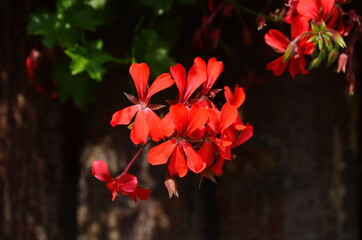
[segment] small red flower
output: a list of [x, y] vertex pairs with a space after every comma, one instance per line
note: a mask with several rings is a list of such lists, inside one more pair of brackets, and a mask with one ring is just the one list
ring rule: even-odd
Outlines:
[[[298, 74], [307, 74], [309, 71], [305, 69], [306, 61], [304, 55], [312, 54], [311, 53], [313, 49], [313, 45], [309, 44], [304, 40], [300, 40], [295, 44], [293, 52], [291, 57], [287, 60], [284, 59], [284, 55], [278, 58], [271, 62], [267, 66], [267, 70], [271, 70], [275, 76], [280, 76], [285, 70], [289, 63], [289, 71], [292, 77]], [[273, 47], [276, 52], [283, 53], [285, 52], [290, 43], [289, 39], [285, 36], [278, 30], [271, 29], [265, 36], [265, 40], [267, 44]]]
[[112, 201], [115, 200], [119, 192], [125, 195], [129, 196], [136, 202], [138, 196], [141, 200], [145, 200], [148, 198], [148, 194], [152, 191], [145, 189], [141, 188], [137, 188], [138, 182], [137, 177], [131, 174], [127, 173], [122, 174], [115, 178], [111, 178], [109, 170], [107, 164], [102, 160], [97, 161], [92, 161], [92, 172], [93, 176], [102, 181], [106, 182], [106, 186], [112, 194]]
[[152, 111], [164, 107], [161, 105], [153, 105], [149, 104], [150, 98], [156, 93], [173, 85], [174, 82], [169, 73], [165, 73], [156, 78], [156, 79], [149, 88], [147, 87], [149, 75], [149, 67], [144, 63], [136, 63], [131, 65], [130, 69], [130, 73], [133, 79], [138, 95], [138, 99], [130, 94], [126, 94], [127, 98], [135, 105], [120, 110], [113, 114], [111, 122], [110, 122], [113, 127], [117, 125], [128, 125], [135, 115], [136, 115], [130, 136], [133, 143], [137, 144], [142, 143], [146, 143], [149, 134], [154, 141], [158, 141], [163, 138], [163, 136], [160, 130], [160, 118]]

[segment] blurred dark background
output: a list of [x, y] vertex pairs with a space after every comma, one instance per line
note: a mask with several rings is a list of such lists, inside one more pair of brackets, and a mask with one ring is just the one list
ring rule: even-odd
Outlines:
[[[129, 130], [121, 125], [113, 129], [109, 123], [112, 114], [129, 104], [122, 92], [131, 92], [127, 64], [110, 67], [101, 83], [96, 85], [96, 100], [85, 110], [79, 110], [71, 99], [64, 102], [39, 92], [26, 74], [25, 61], [33, 47], [44, 51], [40, 36], [28, 36], [26, 31], [30, 14], [39, 9], [54, 9], [56, 0], [12, 1], [0, 0], [0, 50], [0, 239], [72, 240], [105, 239], [210, 240], [256, 240], [260, 239], [313, 240], [361, 240], [361, 116], [361, 38], [357, 41], [354, 51], [353, 65], [357, 83], [354, 95], [348, 95], [348, 85], [344, 75], [335, 72], [336, 65], [327, 68], [323, 66], [307, 75], [292, 78], [287, 74], [277, 78], [265, 69], [267, 63], [278, 56], [264, 41], [264, 34], [271, 28], [286, 28], [276, 23], [271, 23], [263, 30], [257, 30], [256, 17], [251, 12], [236, 10], [222, 20], [216, 18], [213, 24], [220, 27], [220, 39], [215, 46], [211, 39], [204, 38], [202, 49], [195, 41], [195, 33], [202, 23], [202, 17], [207, 15], [207, 0], [184, 4], [177, 0], [163, 17], [174, 20], [165, 25], [160, 24], [156, 27], [173, 41], [169, 55], [189, 69], [196, 55], [206, 59], [214, 56], [224, 62], [224, 70], [214, 88], [238, 84], [244, 88], [247, 98], [241, 109], [243, 120], [254, 125], [254, 136], [235, 150], [236, 160], [226, 163], [223, 176], [217, 178], [217, 184], [204, 180], [199, 190], [199, 176], [192, 174], [178, 180], [180, 197], [169, 199], [163, 184], [164, 176], [163, 167], [150, 167], [146, 160], [147, 150], [131, 170], [145, 187], [153, 191], [149, 200], [136, 203], [125, 197], [120, 197], [114, 203], [104, 184], [91, 176], [91, 161], [102, 159], [109, 164], [113, 175], [120, 173], [138, 149], [129, 141]], [[129, 52], [138, 20], [153, 9], [124, 0], [120, 1], [107, 1], [107, 9], [113, 14], [108, 23], [86, 37], [103, 37], [106, 51], [119, 57]], [[284, 5], [281, 1], [256, 0], [235, 2], [257, 12], [268, 13]], [[55, 87], [51, 81], [52, 60], [44, 61], [36, 80], [51, 93]], [[356, 0], [343, 7], [356, 9], [361, 15], [362, 2]], [[172, 93], [160, 93], [155, 102], [173, 98]]]

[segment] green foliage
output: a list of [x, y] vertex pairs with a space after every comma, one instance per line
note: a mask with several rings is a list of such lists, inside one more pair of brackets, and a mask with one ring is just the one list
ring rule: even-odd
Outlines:
[[70, 48], [65, 51], [65, 54], [69, 56], [72, 60], [70, 66], [71, 73], [74, 75], [82, 72], [87, 71], [90, 77], [98, 81], [101, 81], [103, 75], [106, 71], [103, 64], [107, 62], [112, 61], [113, 58], [102, 50], [103, 46], [102, 40], [99, 40], [90, 44], [85, 47], [81, 46], [77, 46]]
[[169, 71], [169, 66], [177, 63], [170, 55], [170, 50], [179, 37], [178, 27], [181, 22], [180, 17], [173, 16], [170, 11], [174, 3], [189, 4], [195, 3], [195, 0], [157, 0], [153, 1], [143, 0], [132, 1], [130, 5], [146, 7], [144, 12], [135, 19], [140, 19], [134, 32], [128, 35], [132, 43], [129, 52], [125, 51], [125, 56], [117, 58], [106, 52], [103, 47], [104, 39], [97, 33], [98, 27], [105, 25], [107, 20], [113, 19], [109, 14], [109, 8], [115, 4], [121, 4], [116, 0], [57, 0], [55, 9], [38, 12], [31, 14], [27, 30], [29, 35], [41, 35], [43, 45], [49, 48], [57, 47], [60, 51], [61, 56], [57, 60], [52, 77], [59, 84], [58, 93], [59, 98], [63, 101], [72, 97], [76, 105], [83, 110], [88, 104], [95, 100], [96, 83], [102, 81], [103, 77], [107, 70], [105, 65], [114, 66], [121, 64], [128, 65], [132, 62], [146, 62], [152, 70], [151, 73], [153, 78], [164, 72]]
[[135, 62], [145, 62], [149, 63], [149, 67], [153, 70], [151, 73], [154, 77], [168, 70], [169, 66], [174, 64], [177, 62], [173, 58], [169, 56], [170, 42], [163, 39], [160, 39], [158, 35], [155, 30], [151, 29], [142, 29], [139, 33], [134, 40], [134, 49], [133, 47]]
[[90, 103], [94, 102], [96, 99], [96, 86], [97, 82], [93, 80], [85, 73], [81, 73], [76, 75], [72, 75], [67, 67], [70, 61], [64, 54], [58, 60], [53, 69], [51, 78], [58, 83], [57, 94], [58, 92], [58, 98], [63, 102], [70, 98], [72, 98], [75, 104], [79, 109], [86, 110]]

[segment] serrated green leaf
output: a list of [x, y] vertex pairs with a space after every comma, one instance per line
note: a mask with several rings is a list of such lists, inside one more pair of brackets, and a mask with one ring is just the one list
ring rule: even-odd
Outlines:
[[69, 66], [72, 74], [74, 75], [82, 72], [87, 71], [90, 77], [98, 81], [101, 81], [103, 76], [106, 71], [103, 64], [112, 60], [113, 58], [107, 53], [102, 50], [103, 46], [103, 42], [101, 40], [94, 42], [86, 47], [80, 46], [78, 45], [72, 48], [65, 50], [65, 54], [69, 56], [73, 60]]

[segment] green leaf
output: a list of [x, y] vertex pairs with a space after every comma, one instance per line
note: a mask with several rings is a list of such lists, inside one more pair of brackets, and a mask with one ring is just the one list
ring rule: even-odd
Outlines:
[[98, 81], [101, 81], [103, 76], [106, 71], [103, 64], [112, 60], [112, 56], [102, 50], [103, 46], [103, 42], [100, 40], [92, 43], [86, 47], [80, 46], [78, 45], [72, 48], [67, 49], [64, 54], [68, 55], [72, 60], [70, 67], [71, 73], [74, 75], [82, 72], [87, 71], [90, 77]]
[[143, 29], [135, 38], [133, 45], [133, 52], [136, 62], [146, 62], [152, 70], [151, 73], [154, 78], [164, 72], [169, 72], [169, 66], [177, 63], [169, 54], [170, 48], [171, 43], [164, 39], [160, 39], [157, 33], [152, 29]]
[[85, 3], [89, 5], [95, 9], [100, 9], [105, 7], [107, 0], [86, 0]]
[[57, 11], [59, 12], [63, 12], [76, 5], [82, 4], [83, 0], [58, 0], [57, 3]]
[[154, 11], [160, 15], [161, 15], [165, 12], [169, 10], [170, 10], [171, 6], [172, 6], [173, 0], [151, 0], [153, 1], [147, 0], [136, 0], [135, 2], [139, 3], [141, 5], [151, 7], [155, 10]]
[[56, 17], [54, 13], [46, 12], [39, 12], [41, 13], [37, 13], [30, 15], [30, 21], [27, 27], [27, 31], [29, 35], [40, 35], [44, 36], [42, 42], [43, 40], [43, 43], [46, 47], [51, 48], [55, 45], [56, 41], [56, 31], [54, 27], [56, 21]]
[[60, 100], [64, 102], [69, 99], [73, 99], [75, 105], [79, 108], [83, 110], [87, 109], [88, 105], [96, 100], [96, 92], [97, 82], [89, 78], [89, 76], [85, 73], [74, 75], [72, 75], [67, 67], [70, 61], [63, 55], [58, 61], [53, 68], [51, 78], [58, 83], [57, 94]]
[[95, 31], [96, 27], [101, 25], [104, 23], [96, 17], [96, 12], [91, 6], [87, 5], [81, 5], [81, 7], [73, 8], [69, 9], [66, 14], [65, 17], [66, 21], [73, 27], [78, 27], [82, 29], [91, 31]]

